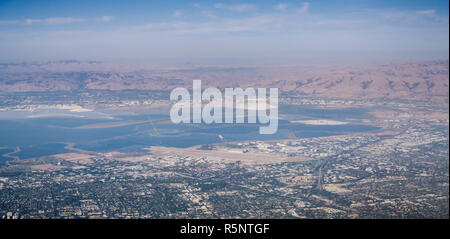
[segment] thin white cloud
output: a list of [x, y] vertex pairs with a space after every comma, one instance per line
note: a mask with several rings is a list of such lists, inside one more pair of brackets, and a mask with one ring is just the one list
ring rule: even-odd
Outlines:
[[430, 9], [426, 10], [416, 11], [416, 14], [423, 16], [430, 17], [435, 17], [436, 15], [436, 10], [432, 9]]
[[287, 4], [283, 3], [280, 3], [276, 5], [275, 4], [274, 9], [281, 11], [286, 11], [287, 9]]
[[225, 33], [248, 32], [263, 32], [269, 29], [275, 29], [269, 26], [274, 23], [275, 19], [269, 16], [258, 16], [256, 17], [252, 17], [240, 19], [224, 19], [202, 22], [191, 22], [179, 21], [167, 22], [153, 23], [135, 27], [134, 29], [139, 31], [148, 30], [151, 32], [163, 32], [178, 35], [207, 34]]
[[355, 14], [332, 17], [325, 17], [313, 14], [309, 12], [310, 3], [304, 2], [299, 10], [298, 8], [291, 12], [285, 5], [274, 5], [272, 9], [273, 13], [262, 13], [249, 17], [236, 17], [224, 16], [211, 9], [204, 9], [197, 13], [209, 18], [201, 20], [191, 21], [187, 19], [183, 21], [178, 20], [162, 22], [155, 22], [133, 27], [133, 29], [155, 34], [160, 33], [182, 35], [226, 34], [230, 33], [271, 34], [275, 32], [286, 34], [298, 34], [306, 32], [345, 31], [363, 31], [369, 27], [380, 29], [404, 28], [417, 25], [419, 27], [435, 24], [439, 22], [430, 17], [425, 17], [429, 15], [436, 14], [434, 11], [422, 11], [418, 13], [413, 11], [405, 12], [389, 12], [372, 9], [365, 9]]
[[448, 16], [441, 16], [436, 13], [436, 10], [432, 9], [426, 9], [428, 10], [410, 11], [392, 11], [386, 12], [382, 14], [385, 20], [392, 22], [394, 22], [406, 24], [411, 24], [413, 23], [422, 24], [428, 21], [443, 22], [448, 22]]
[[38, 23], [50, 25], [54, 25], [67, 24], [83, 22], [87, 21], [87, 19], [81, 18], [62, 17], [60, 18], [54, 18], [36, 19], [27, 19], [25, 20], [25, 24], [29, 25]]
[[433, 15], [437, 12], [433, 9], [429, 9], [429, 10], [416, 11], [417, 14], [424, 15]]
[[0, 25], [39, 25], [37, 24], [44, 25], [61, 25], [79, 23], [94, 21], [108, 22], [112, 21], [113, 17], [109, 16], [103, 16], [89, 19], [85, 18], [63, 17], [55, 17], [38, 19], [32, 18], [28, 18], [24, 20], [4, 20], [0, 21]]
[[112, 21], [112, 17], [110, 16], [103, 16], [98, 19], [103, 22], [108, 22]]
[[309, 9], [309, 4], [310, 6], [309, 2], [304, 2], [302, 7], [298, 9], [298, 13], [299, 12], [303, 14], [304, 13], [308, 13]]
[[181, 17], [183, 14], [184, 13], [180, 10], [175, 10], [172, 15], [174, 17]]
[[217, 14], [216, 16], [212, 11], [205, 10], [201, 12], [203, 15], [209, 18], [212, 18], [213, 19], [217, 18]]
[[213, 6], [218, 9], [223, 9], [231, 11], [241, 12], [246, 11], [251, 11], [256, 9], [255, 5], [251, 4], [238, 4], [234, 5], [219, 3], [218, 3]]

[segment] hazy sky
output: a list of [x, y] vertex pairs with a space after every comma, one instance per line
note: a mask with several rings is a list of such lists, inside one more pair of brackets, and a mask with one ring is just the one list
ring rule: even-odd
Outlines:
[[336, 1], [332, 0], [284, 1], [143, 1], [82, 1], [16, 1], [0, 0], [0, 62], [56, 60], [67, 59], [113, 61], [195, 61], [202, 62], [223, 61], [250, 62], [333, 61], [448, 59], [449, 51], [449, 0], [431, 1], [397, 0], [393, 1], [371, 0]]

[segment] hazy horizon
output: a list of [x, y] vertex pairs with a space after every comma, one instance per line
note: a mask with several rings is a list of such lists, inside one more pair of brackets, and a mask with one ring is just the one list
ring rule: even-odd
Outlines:
[[315, 1], [170, 1], [165, 3], [138, 1], [125, 2], [113, 1], [79, 1], [72, 3], [57, 1], [36, 2], [32, 1], [1, 1], [0, 6], [0, 62], [43, 61], [67, 59], [109, 61], [148, 61], [210, 63], [284, 63], [295, 62], [380, 61], [448, 59], [449, 52], [448, 1], [339, 1]]

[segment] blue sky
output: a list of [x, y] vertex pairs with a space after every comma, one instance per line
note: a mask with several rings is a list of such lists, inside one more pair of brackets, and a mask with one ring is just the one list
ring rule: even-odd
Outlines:
[[318, 61], [358, 61], [448, 59], [449, 51], [449, 1], [407, 1], [357, 0], [259, 1], [103, 1], [10, 1], [0, 0], [0, 61], [38, 61], [68, 59], [114, 61], [222, 62], [242, 62], [255, 63], [264, 62], [279, 63]]

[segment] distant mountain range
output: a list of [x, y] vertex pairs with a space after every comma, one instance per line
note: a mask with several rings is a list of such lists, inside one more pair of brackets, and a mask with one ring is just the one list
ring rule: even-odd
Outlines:
[[202, 79], [203, 88], [210, 87], [276, 87], [283, 91], [312, 97], [333, 98], [364, 98], [415, 99], [422, 100], [429, 99], [448, 100], [449, 94], [449, 60], [418, 62], [398, 62], [382, 64], [333, 64], [319, 65], [307, 64], [271, 66], [244, 66], [198, 65], [188, 64], [174, 65], [111, 63], [67, 60], [41, 63], [26, 63], [0, 64], [0, 92], [57, 91], [67, 91], [91, 89], [108, 90], [123, 90], [128, 89], [151, 90], [170, 90], [180, 86], [188, 88], [192, 87], [192, 79]]

